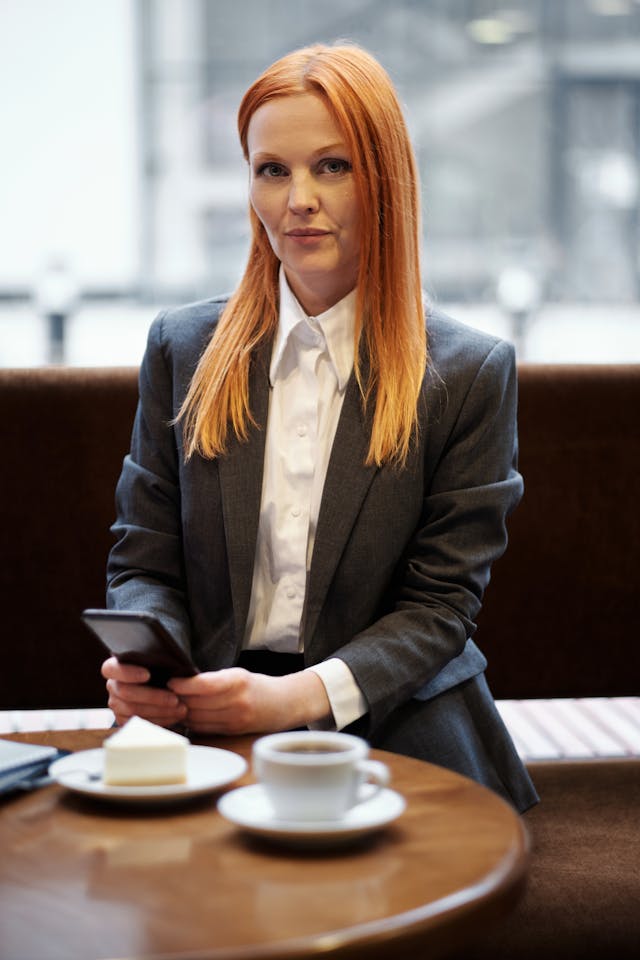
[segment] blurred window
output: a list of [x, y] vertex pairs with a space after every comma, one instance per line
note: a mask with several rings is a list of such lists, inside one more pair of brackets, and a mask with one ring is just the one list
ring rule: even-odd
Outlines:
[[[7, 254], [0, 259], [0, 361], [1, 365], [46, 362], [138, 362], [149, 321], [158, 307], [232, 290], [242, 270], [248, 242], [247, 173], [237, 140], [235, 114], [243, 91], [264, 67], [291, 48], [319, 40], [353, 39], [371, 50], [389, 70], [404, 104], [422, 175], [425, 285], [430, 297], [465, 320], [516, 340], [522, 358], [572, 361], [640, 358], [640, 0], [323, 0], [235, 0], [112, 0], [107, 4], [87, 4], [85, 0], [4, 0], [0, 36], [0, 98], [6, 142], [15, 145], [0, 158], [0, 237]], [[63, 262], [69, 285], [80, 291], [55, 327], [37, 291], [50, 264]], [[615, 347], [594, 333], [605, 323], [615, 327]], [[125, 331], [114, 344], [112, 332], [121, 322]]]

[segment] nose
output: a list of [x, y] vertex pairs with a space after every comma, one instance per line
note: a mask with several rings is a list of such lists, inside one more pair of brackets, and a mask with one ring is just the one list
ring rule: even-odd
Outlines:
[[319, 204], [317, 193], [313, 177], [306, 173], [302, 173], [297, 175], [293, 175], [291, 181], [289, 195], [289, 207], [291, 211], [297, 214], [309, 214], [317, 211]]

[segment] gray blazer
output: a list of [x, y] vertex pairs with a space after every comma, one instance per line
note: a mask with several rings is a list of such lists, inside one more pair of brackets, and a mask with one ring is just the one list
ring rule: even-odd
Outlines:
[[[319, 516], [302, 623], [305, 663], [312, 664], [337, 654], [350, 666], [370, 709], [352, 728], [375, 745], [431, 760], [461, 771], [500, 791], [523, 810], [537, 799], [484, 683], [485, 658], [471, 639], [492, 563], [507, 547], [506, 518], [522, 496], [522, 479], [517, 471], [516, 378], [513, 348], [508, 344], [432, 311], [427, 320], [430, 360], [424, 383], [417, 439], [405, 468], [364, 466], [370, 430], [353, 376], [348, 384], [328, 468]], [[172, 425], [200, 355], [211, 336], [225, 297], [163, 312], [152, 324], [140, 374], [140, 395], [131, 444], [117, 488], [116, 543], [109, 557], [107, 602], [111, 608], [145, 610], [155, 613], [204, 670], [234, 665], [240, 653], [248, 611], [258, 523], [269, 390], [270, 344], [255, 355], [250, 374], [251, 409], [257, 423], [245, 444], [233, 439], [227, 455], [210, 462], [198, 456], [183, 462], [181, 427]]]

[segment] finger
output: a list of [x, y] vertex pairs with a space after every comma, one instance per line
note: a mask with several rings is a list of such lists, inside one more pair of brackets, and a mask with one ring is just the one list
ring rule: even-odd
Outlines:
[[146, 668], [138, 665], [128, 664], [123, 664], [115, 657], [111, 657], [103, 662], [101, 669], [102, 676], [106, 678], [134, 684], [144, 684], [149, 680], [150, 674]]
[[188, 709], [187, 722], [190, 728], [206, 733], [238, 734], [264, 731], [269, 728], [268, 718], [261, 716], [258, 709], [259, 700], [256, 696], [256, 688], [259, 683], [258, 675], [248, 674], [244, 677], [237, 677], [228, 689], [214, 697], [208, 696], [186, 696], [182, 698]]
[[184, 704], [179, 703], [175, 706], [167, 706], [166, 704], [153, 702], [149, 703], [131, 701], [118, 696], [117, 693], [111, 692], [108, 701], [108, 706], [114, 712], [118, 725], [121, 725], [133, 716], [138, 716], [157, 724], [164, 726], [172, 726], [183, 721], [187, 714], [187, 709]]
[[180, 696], [218, 696], [234, 689], [240, 684], [246, 684], [247, 679], [250, 675], [247, 671], [241, 668], [228, 668], [216, 671], [208, 671], [186, 678], [171, 678], [166, 686]]
[[[220, 717], [225, 714], [231, 713], [245, 715], [255, 707], [256, 701], [254, 685], [256, 674], [247, 674], [248, 679], [243, 677], [236, 678], [231, 682], [224, 681], [221, 685], [211, 683], [196, 691], [179, 692], [179, 699], [186, 704], [190, 711], [197, 711], [200, 715], [208, 713], [213, 717]], [[175, 689], [172, 683], [171, 688]]]
[[109, 679], [106, 685], [108, 693], [123, 702], [135, 707], [147, 707], [159, 710], [176, 710], [181, 704], [181, 700], [171, 691], [146, 685], [123, 683], [117, 680]]
[[142, 718], [153, 724], [165, 727], [174, 727], [180, 725], [185, 720], [183, 715], [176, 716], [171, 713], [159, 713], [144, 710], [133, 712], [125, 705], [120, 706], [117, 702], [110, 702], [109, 705], [115, 716], [116, 724], [121, 727], [134, 716]]

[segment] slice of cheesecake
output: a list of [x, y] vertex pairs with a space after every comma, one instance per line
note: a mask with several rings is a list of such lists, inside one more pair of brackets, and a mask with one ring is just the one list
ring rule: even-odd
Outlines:
[[184, 783], [187, 778], [187, 753], [189, 742], [186, 737], [138, 717], [134, 716], [121, 728], [104, 742], [104, 768], [103, 779], [105, 784], [123, 786], [142, 786]]

